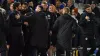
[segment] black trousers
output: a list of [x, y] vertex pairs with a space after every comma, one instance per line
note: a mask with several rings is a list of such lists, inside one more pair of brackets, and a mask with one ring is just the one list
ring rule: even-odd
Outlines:
[[[96, 44], [94, 36], [88, 36], [84, 38], [83, 39], [83, 56], [88, 56], [94, 53], [94, 52], [96, 48]], [[88, 52], [87, 53], [87, 48], [90, 47], [92, 49]]]
[[23, 50], [24, 44], [23, 38], [22, 35], [17, 35], [19, 36], [12, 36], [11, 41], [10, 47], [8, 52], [8, 56], [20, 56]]
[[30, 48], [31, 48], [29, 53], [28, 56], [39, 56], [37, 55], [43, 56], [47, 56], [47, 52], [46, 54], [47, 50], [47, 49], [42, 47], [30, 46]]
[[57, 49], [56, 54], [57, 56], [61, 56], [65, 54], [65, 50], [66, 51], [66, 56], [70, 56], [70, 50], [66, 50]]
[[28, 56], [28, 55], [30, 52], [32, 48], [30, 47], [29, 43], [25, 43], [24, 50], [23, 48], [22, 56]]
[[[56, 56], [62, 56], [62, 53], [64, 55], [65, 54], [67, 55], [65, 56], [70, 56], [70, 52], [71, 48], [67, 49], [63, 49], [63, 47], [59, 44], [57, 44], [56, 47], [57, 47]], [[66, 50], [66, 53], [65, 52]]]
[[31, 33], [26, 30], [26, 32], [24, 29], [24, 35], [23, 33], [24, 38], [24, 42], [25, 44], [24, 49], [22, 55], [23, 56], [28, 56], [28, 54], [31, 48], [30, 47], [30, 43], [29, 45], [30, 39], [29, 37], [31, 37]]

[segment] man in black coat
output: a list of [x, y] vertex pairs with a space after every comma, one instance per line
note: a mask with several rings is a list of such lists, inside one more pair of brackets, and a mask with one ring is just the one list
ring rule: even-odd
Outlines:
[[[95, 18], [97, 22], [96, 27], [96, 32], [95, 30], [96, 36], [96, 46], [100, 48], [100, 18], [99, 14], [100, 16], [100, 11], [98, 7], [96, 6], [95, 1], [92, 5], [91, 3], [92, 10], [93, 8], [93, 13], [95, 14]], [[100, 55], [100, 49], [97, 55], [98, 56]]]
[[23, 24], [22, 27], [24, 40], [25, 46], [24, 45], [24, 50], [22, 56], [28, 56], [29, 52], [31, 49], [29, 42], [30, 44], [30, 38], [32, 34], [31, 29], [33, 26], [31, 26], [35, 24], [34, 16], [34, 12], [32, 11], [28, 8], [28, 4], [27, 3], [23, 3], [22, 6], [21, 14], [22, 16], [21, 17], [23, 22], [27, 24]]
[[21, 26], [22, 26], [21, 18], [20, 15], [21, 17], [19, 9], [20, 11], [21, 9], [21, 4], [17, 2], [15, 3], [14, 3], [13, 7], [14, 5], [14, 12], [10, 14], [9, 18], [10, 22], [9, 25], [10, 23], [9, 27], [10, 25], [10, 32], [11, 36], [10, 41], [11, 41], [10, 46], [8, 53], [8, 56], [20, 56], [21, 53], [24, 45], [24, 43], [22, 35], [22, 30]]
[[6, 36], [5, 32], [6, 34], [5, 29], [5, 21], [6, 19], [4, 15], [5, 15], [6, 11], [2, 8], [0, 6], [0, 50], [1, 56], [6, 56]]
[[40, 56], [47, 56], [46, 51], [47, 53], [48, 39], [48, 22], [45, 17], [45, 14], [41, 11], [43, 11], [43, 7], [41, 6], [37, 6], [36, 9], [36, 13], [34, 14], [35, 16], [35, 17], [31, 19], [35, 19], [30, 21], [34, 23], [30, 23], [29, 21], [29, 25], [33, 28], [31, 28], [32, 33], [32, 37], [30, 39], [30, 44], [32, 48], [31, 50], [32, 50], [30, 54], [29, 55], [29, 56], [33, 56], [31, 55], [36, 56], [36, 49], [38, 51], [38, 55], [40, 52]]
[[[83, 54], [84, 52], [83, 56], [88, 56], [93, 54], [96, 47], [95, 36], [95, 22], [94, 18], [95, 20], [94, 15], [92, 12], [92, 10], [90, 6], [91, 5], [85, 5], [84, 7], [84, 11], [85, 10], [81, 16], [81, 19], [79, 24], [81, 27], [83, 31], [82, 34], [82, 40], [83, 50]], [[88, 53], [87, 51], [87, 47], [91, 47], [91, 49]]]
[[[53, 28], [53, 33], [52, 37], [53, 41], [52, 39], [53, 42], [52, 42], [54, 46], [56, 43], [57, 51], [57, 56], [61, 56], [61, 55], [65, 49], [66, 51], [66, 56], [70, 56], [70, 52], [72, 45], [72, 41], [71, 43], [72, 39], [72, 34], [75, 33], [75, 30], [77, 26], [76, 21], [67, 13], [69, 13], [68, 10], [69, 12], [68, 8], [64, 8], [63, 11], [67, 9], [68, 11], [64, 13], [63, 14], [63, 15], [58, 18], [55, 22]], [[57, 37], [57, 43], [55, 38], [55, 37]], [[62, 53], [61, 54], [61, 52], [62, 52]]]
[[100, 29], [99, 31], [100, 25], [99, 21], [100, 23], [100, 18], [99, 14], [100, 16], [100, 11], [98, 7], [97, 7], [95, 3], [94, 3], [92, 4], [91, 5], [91, 6], [93, 10], [92, 10], [95, 15], [95, 18], [97, 22], [96, 27], [96, 32], [97, 42], [97, 46], [100, 45], [99, 43], [100, 39], [99, 40], [100, 34]]

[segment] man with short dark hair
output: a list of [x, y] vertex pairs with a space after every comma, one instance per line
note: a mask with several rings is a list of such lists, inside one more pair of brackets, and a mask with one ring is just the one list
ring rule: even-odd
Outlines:
[[[82, 38], [83, 52], [83, 56], [88, 56], [93, 54], [95, 49], [96, 49], [95, 35], [95, 21], [94, 14], [92, 12], [91, 6], [89, 5], [85, 5], [84, 8], [85, 11], [82, 13], [81, 18], [79, 25], [80, 25], [83, 31], [82, 34]], [[90, 47], [91, 49], [88, 53], [87, 51], [87, 47]]]
[[[30, 43], [29, 45], [30, 41], [30, 39], [32, 32], [31, 34], [31, 29], [30, 22], [33, 20], [30, 20], [35, 18], [33, 16], [34, 12], [32, 12], [29, 8], [28, 4], [26, 2], [22, 4], [21, 16], [22, 22], [28, 23], [26, 24], [28, 25], [23, 24], [22, 27], [24, 40], [24, 45], [25, 43], [24, 49], [22, 55], [23, 56], [28, 56], [29, 52], [27, 51], [30, 51], [31, 47], [30, 49]], [[33, 21], [32, 23], [34, 23]]]
[[67, 7], [71, 8], [70, 9], [70, 14], [71, 12], [75, 7], [74, 4], [74, 1], [72, 0], [68, 0], [67, 5]]
[[[48, 22], [45, 17], [44, 12], [42, 12], [43, 8], [42, 6], [38, 5], [35, 10], [35, 12], [33, 16], [29, 18], [32, 19], [31, 22], [32, 23], [29, 22], [27, 22], [31, 24], [30, 25], [31, 28], [32, 26], [31, 30], [31, 34], [32, 34], [30, 38], [30, 43], [29, 41], [30, 47], [31, 49], [29, 50], [31, 50], [28, 56], [38, 56], [39, 53], [40, 55], [41, 56], [47, 56], [46, 51], [47, 53], [48, 41]], [[38, 54], [35, 53], [39, 52], [38, 53]]]
[[13, 7], [14, 5], [14, 11], [10, 14], [9, 18], [10, 24], [9, 22], [10, 26], [10, 35], [11, 33], [10, 42], [11, 40], [10, 47], [8, 52], [8, 56], [20, 56], [21, 53], [24, 45], [24, 41], [22, 35], [22, 27], [21, 29], [22, 24], [20, 12], [21, 8], [21, 3], [15, 2], [17, 3], [14, 3]]
[[47, 12], [48, 6], [48, 5], [46, 1], [42, 1], [41, 5], [43, 8], [43, 12]]

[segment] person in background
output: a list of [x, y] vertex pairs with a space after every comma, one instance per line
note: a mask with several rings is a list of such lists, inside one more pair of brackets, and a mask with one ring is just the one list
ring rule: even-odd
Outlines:
[[62, 14], [64, 6], [62, 3], [59, 7], [59, 8], [58, 12], [61, 16], [63, 13]]
[[43, 12], [47, 13], [48, 5], [46, 1], [42, 1], [41, 5], [43, 8]]
[[29, 4], [25, 2], [23, 3], [22, 4], [21, 11], [20, 11], [22, 15], [24, 15], [28, 12], [31, 12], [31, 10], [28, 5]]
[[15, 1], [13, 0], [7, 0], [9, 4]]
[[7, 13], [6, 26], [6, 30], [7, 34], [6, 35], [7, 39], [6, 37], [7, 41], [7, 48], [9, 49], [11, 43], [11, 39], [10, 41], [11, 38], [11, 35], [9, 30], [10, 28], [9, 24], [10, 26], [9, 22], [10, 23], [9, 17], [11, 13], [12, 14], [14, 11], [13, 4], [14, 4], [13, 2], [10, 6], [10, 9]]
[[[100, 11], [95, 2], [91, 4], [92, 10], [95, 15], [95, 18], [97, 22], [96, 27], [96, 45], [99, 49], [100, 47], [100, 22], [99, 24], [100, 20], [100, 16], [98, 15], [100, 15]], [[97, 56], [99, 56], [100, 54], [100, 49], [97, 54]]]
[[14, 11], [13, 6], [14, 3], [11, 3], [10, 6], [10, 10], [8, 11], [8, 15], [9, 15]]
[[38, 4], [38, 2], [41, 0], [30, 0], [32, 1], [34, 5], [33, 9], [35, 10], [35, 9]]
[[50, 4], [50, 0], [41, 0], [47, 2], [48, 6]]
[[8, 6], [7, 10], [10, 10], [10, 4], [15, 2], [13, 1], [15, 0], [7, 0], [7, 8]]
[[47, 50], [49, 51], [48, 54], [51, 55], [53, 54], [50, 54], [50, 52], [53, 53], [51, 50], [53, 49], [49, 46], [53, 45], [52, 44], [51, 41], [52, 31], [53, 25], [56, 20], [58, 17], [56, 7], [52, 4], [51, 3], [48, 9], [48, 13], [47, 18], [49, 25], [49, 41], [50, 39], [48, 47], [50, 47], [51, 49]]
[[34, 7], [33, 9], [34, 5], [32, 1], [28, 3], [29, 8], [32, 12], [34, 9]]
[[[82, 38], [83, 52], [83, 56], [88, 56], [93, 54], [95, 49], [96, 49], [95, 35], [95, 22], [96, 22], [94, 17], [95, 17], [93, 13], [92, 14], [92, 9], [90, 5], [85, 5], [84, 8], [85, 11], [82, 13], [81, 18], [79, 24], [84, 32], [82, 32]], [[87, 47], [90, 47], [91, 49], [88, 53], [87, 51]]]
[[72, 12], [72, 8], [73, 10], [75, 8], [73, 0], [68, 0], [67, 4], [67, 8], [68, 6], [70, 8], [70, 12]]
[[[76, 20], [77, 24], [80, 20], [80, 16], [81, 16], [78, 11], [78, 8], [74, 8], [73, 10], [72, 8], [72, 13], [71, 13], [73, 18]], [[75, 18], [76, 18], [77, 19], [75, 19]]]
[[55, 5], [57, 9], [58, 11], [58, 9], [61, 4], [61, 2], [60, 1], [56, 1], [56, 5]]
[[57, 18], [57, 12], [56, 7], [52, 4], [51, 4], [48, 9], [48, 13], [47, 17], [49, 24], [49, 28], [51, 32], [52, 30], [53, 25]]
[[[73, 47], [77, 47], [80, 46], [80, 40], [81, 32], [79, 27], [77, 30], [77, 34], [73, 37], [72, 44]], [[81, 15], [80, 17], [80, 14], [78, 12], [78, 8], [75, 8], [73, 9], [71, 14], [74, 19], [75, 19], [77, 24], [79, 23]]]
[[97, 3], [93, 3], [91, 4], [92, 10], [92, 11], [98, 19], [99, 17], [100, 19], [99, 13], [100, 15], [100, 11], [96, 4]]
[[[77, 26], [77, 24], [75, 20], [70, 16], [72, 15], [69, 15], [70, 12], [69, 8], [64, 7], [63, 10], [63, 15], [62, 15], [59, 17], [58, 18], [55, 22], [53, 26], [53, 30], [52, 39], [56, 42], [53, 42], [53, 44], [56, 44], [52, 46], [56, 46], [57, 52], [56, 50], [56, 55], [58, 56], [62, 56], [60, 55], [65, 53], [63, 52], [66, 51], [66, 56], [70, 56], [70, 52], [72, 45], [72, 41], [71, 43], [72, 39], [72, 34], [77, 31], [75, 31], [75, 30]], [[56, 37], [56, 41], [55, 39]]]

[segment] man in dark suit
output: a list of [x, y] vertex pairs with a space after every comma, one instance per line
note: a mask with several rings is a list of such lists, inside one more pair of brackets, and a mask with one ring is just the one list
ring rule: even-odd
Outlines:
[[15, 2], [17, 3], [14, 3], [13, 7], [14, 5], [14, 12], [10, 14], [9, 19], [10, 21], [9, 25], [10, 23], [10, 32], [11, 36], [10, 41], [11, 41], [10, 46], [8, 53], [8, 56], [20, 56], [21, 53], [24, 45], [24, 43], [22, 35], [22, 28], [21, 27], [22, 25], [20, 12], [21, 8], [21, 3]]
[[36, 7], [36, 11], [35, 16], [36, 14], [35, 18], [31, 18], [36, 20], [31, 21], [34, 23], [30, 24], [29, 22], [29, 25], [31, 25], [32, 29], [31, 28], [32, 33], [32, 37], [30, 39], [30, 44], [32, 48], [31, 51], [32, 49], [31, 54], [27, 55], [29, 56], [36, 56], [36, 50], [37, 50], [39, 54], [40, 52], [40, 56], [47, 56], [46, 51], [47, 51], [48, 39], [48, 21], [46, 20], [44, 12], [41, 11], [43, 11], [43, 7], [42, 6], [38, 6]]

